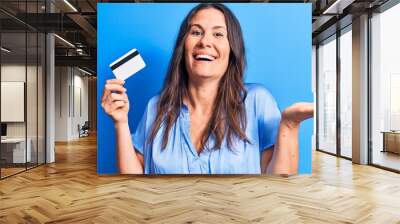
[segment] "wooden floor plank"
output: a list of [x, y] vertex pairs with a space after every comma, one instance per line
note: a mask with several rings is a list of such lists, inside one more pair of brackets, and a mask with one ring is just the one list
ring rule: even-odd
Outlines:
[[313, 154], [313, 174], [284, 178], [269, 176], [186, 176], [170, 176], [154, 177], [122, 175], [118, 176], [104, 175], [96, 175], [96, 138], [92, 136], [78, 141], [56, 144], [56, 163], [42, 166], [0, 181], [0, 223], [250, 223], [400, 223], [400, 175], [369, 166], [355, 165], [349, 161], [318, 152]]

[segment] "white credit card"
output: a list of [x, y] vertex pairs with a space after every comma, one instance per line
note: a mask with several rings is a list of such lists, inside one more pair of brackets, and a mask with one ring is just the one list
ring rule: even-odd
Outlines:
[[139, 53], [136, 49], [133, 49], [112, 63], [111, 62], [110, 67], [117, 79], [125, 80], [136, 73], [142, 69], [146, 66], [142, 58]]

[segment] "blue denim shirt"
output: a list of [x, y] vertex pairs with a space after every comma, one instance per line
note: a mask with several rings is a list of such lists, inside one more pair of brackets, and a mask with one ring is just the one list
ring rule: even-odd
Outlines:
[[[246, 84], [247, 96], [245, 100], [245, 108], [247, 119], [247, 126], [245, 131], [250, 143], [237, 139], [235, 140], [233, 149], [228, 149], [226, 138], [224, 138], [220, 149], [204, 149], [199, 155], [197, 152], [190, 138], [190, 131], [189, 111], [187, 107], [183, 106], [175, 124], [171, 128], [166, 148], [162, 150], [163, 126], [161, 127], [153, 141], [147, 145], [147, 139], [150, 133], [156, 115], [159, 96], [151, 98], [135, 132], [132, 136], [135, 149], [144, 156], [144, 170], [146, 174], [261, 174], [260, 160], [262, 152], [266, 149], [274, 145], [276, 138], [281, 117], [281, 113], [275, 100], [268, 90], [263, 86], [259, 84]], [[215, 139], [210, 135], [209, 143], [210, 147], [214, 145]]]

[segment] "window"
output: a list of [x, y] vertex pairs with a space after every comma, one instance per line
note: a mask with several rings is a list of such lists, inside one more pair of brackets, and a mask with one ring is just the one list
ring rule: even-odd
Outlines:
[[[0, 17], [9, 22], [0, 24], [0, 40], [1, 50], [0, 65], [1, 69], [0, 78], [1, 101], [0, 110], [2, 115], [1, 120], [2, 127], [6, 129], [2, 135], [0, 147], [0, 178], [4, 178], [11, 175], [18, 173], [45, 163], [45, 67], [44, 69], [46, 55], [45, 50], [45, 34], [26, 24], [15, 18], [11, 15], [0, 12]], [[23, 1], [0, 1], [0, 7], [4, 6], [14, 10], [21, 15], [25, 13], [43, 13], [41, 6], [46, 3], [43, 1], [33, 1], [29, 2]], [[3, 100], [6, 95], [14, 95], [14, 101], [8, 100]], [[10, 99], [9, 96], [4, 99]]]
[[351, 25], [341, 31], [340, 42], [340, 94], [339, 92], [340, 100], [340, 155], [348, 158], [352, 158], [352, 34]]
[[391, 169], [400, 170], [400, 65], [399, 61], [400, 55], [400, 34], [398, 30], [400, 18], [400, 3], [393, 7], [379, 14], [375, 14], [371, 19], [371, 67], [371, 97], [370, 101], [371, 107], [371, 133], [372, 147], [371, 162], [376, 165], [386, 167]]
[[324, 151], [332, 153], [336, 153], [336, 37], [335, 35], [320, 44], [317, 51], [318, 57], [318, 106], [318, 141], [318, 149]]

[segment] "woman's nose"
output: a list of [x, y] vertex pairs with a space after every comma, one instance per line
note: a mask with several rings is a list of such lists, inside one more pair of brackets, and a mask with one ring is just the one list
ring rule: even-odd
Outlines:
[[212, 43], [212, 35], [205, 33], [201, 38], [199, 42], [199, 44], [203, 47], [211, 47]]

